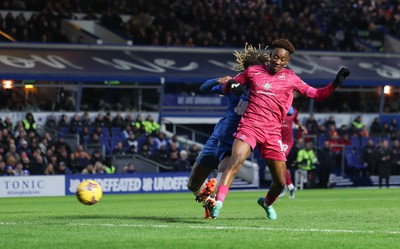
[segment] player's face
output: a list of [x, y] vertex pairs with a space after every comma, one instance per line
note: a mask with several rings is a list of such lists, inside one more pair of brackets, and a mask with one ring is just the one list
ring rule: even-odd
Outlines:
[[278, 72], [284, 67], [288, 64], [290, 57], [290, 53], [286, 50], [282, 48], [275, 48], [272, 54], [271, 63], [270, 61], [269, 67], [272, 73], [274, 74]]

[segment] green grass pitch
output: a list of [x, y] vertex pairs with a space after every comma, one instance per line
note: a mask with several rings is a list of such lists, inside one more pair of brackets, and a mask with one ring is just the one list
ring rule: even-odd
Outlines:
[[266, 191], [231, 191], [228, 196], [218, 219], [203, 219], [203, 210], [190, 193], [111, 195], [105, 195], [99, 203], [93, 206], [85, 206], [79, 203], [74, 196], [39, 198], [14, 198], [0, 199], [0, 248], [50, 248], [54, 249], [69, 248], [217, 248], [250, 248], [321, 249], [336, 248], [367, 249], [382, 248], [386, 249], [400, 248], [400, 189], [353, 189], [305, 190], [296, 192], [296, 199], [289, 200], [287, 195], [276, 202], [274, 206], [278, 214], [278, 220], [272, 221], [267, 219], [264, 212], [256, 203], [257, 198], [264, 195]]

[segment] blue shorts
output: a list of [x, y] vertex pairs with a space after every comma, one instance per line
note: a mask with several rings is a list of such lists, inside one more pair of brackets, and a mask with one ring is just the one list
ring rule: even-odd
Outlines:
[[218, 157], [219, 161], [222, 161], [226, 155], [229, 155], [229, 157], [232, 153], [232, 147], [233, 143], [232, 142], [228, 142], [230, 143], [220, 141], [218, 145], [217, 154], [217, 159]]
[[196, 164], [202, 166], [214, 169], [218, 169], [219, 163], [218, 157], [216, 153], [218, 145], [218, 141], [215, 137], [211, 136], [210, 137], [207, 141], [204, 147], [198, 156], [196, 160]]

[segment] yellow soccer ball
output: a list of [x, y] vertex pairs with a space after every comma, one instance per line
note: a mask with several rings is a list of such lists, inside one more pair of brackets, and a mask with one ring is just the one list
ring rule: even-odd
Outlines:
[[100, 201], [102, 197], [103, 193], [101, 186], [95, 181], [91, 180], [88, 180], [84, 181], [79, 185], [76, 193], [78, 200], [82, 203], [86, 205], [93, 205]]

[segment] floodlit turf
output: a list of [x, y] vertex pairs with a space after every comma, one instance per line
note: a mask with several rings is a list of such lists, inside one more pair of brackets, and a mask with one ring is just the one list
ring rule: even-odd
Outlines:
[[305, 190], [296, 192], [296, 199], [290, 201], [287, 196], [280, 198], [274, 206], [279, 217], [275, 222], [267, 219], [264, 211], [256, 203], [258, 197], [264, 195], [264, 191], [248, 192], [230, 192], [218, 219], [214, 220], [203, 220], [203, 210], [190, 193], [162, 194], [107, 195], [95, 206], [85, 206], [79, 203], [74, 196], [41, 198], [16, 198], [0, 199], [0, 243], [2, 248], [139, 248], [272, 248], [320, 249], [335, 248], [367, 249], [382, 248], [386, 249], [400, 248], [400, 189], [338, 189], [336, 190]]

